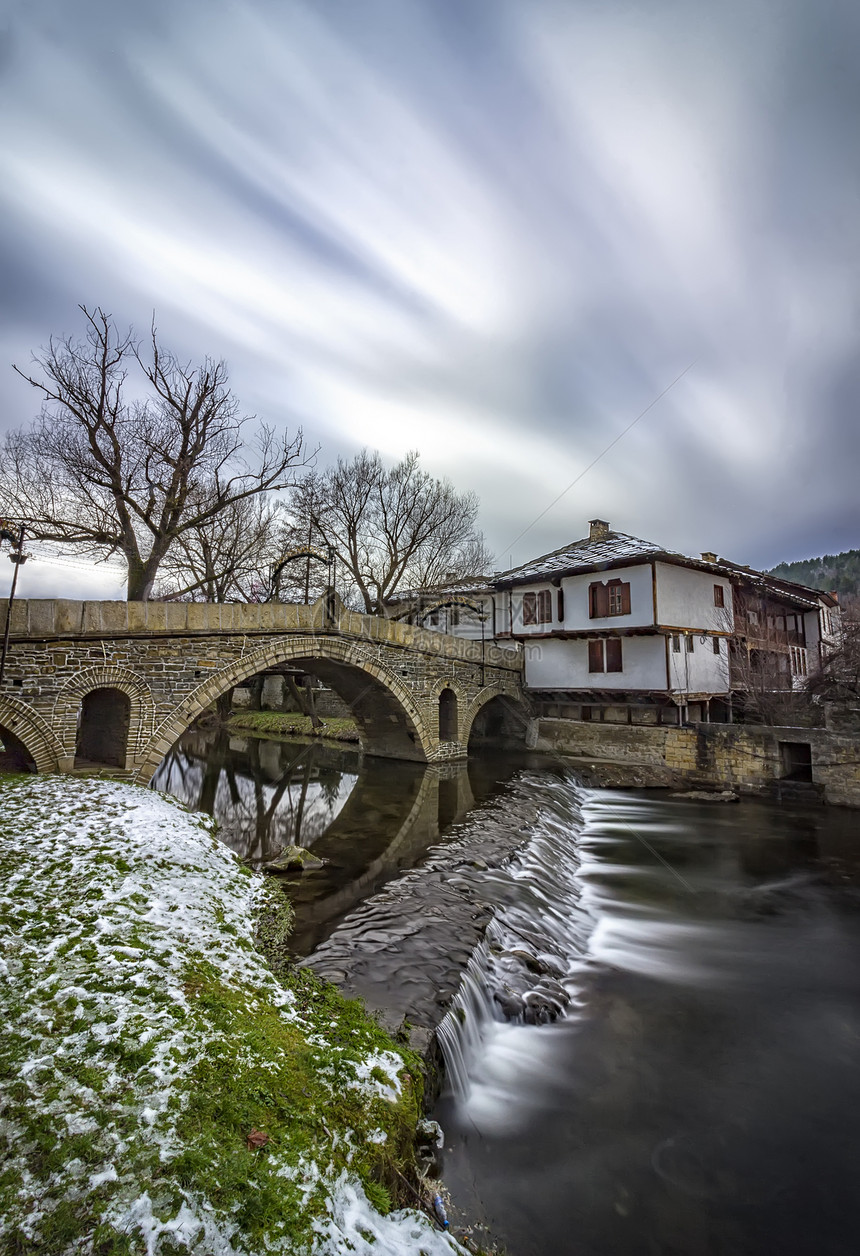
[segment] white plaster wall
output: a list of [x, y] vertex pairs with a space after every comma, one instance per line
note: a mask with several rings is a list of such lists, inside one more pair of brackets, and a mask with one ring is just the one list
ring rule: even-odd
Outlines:
[[[728, 580], [716, 574], [661, 562], [656, 562], [657, 610], [658, 623], [665, 626], [715, 631], [730, 631], [733, 625], [732, 587]], [[720, 609], [714, 605], [714, 584], [723, 586], [725, 607]]]
[[692, 654], [687, 650], [685, 637], [681, 635], [681, 652], [674, 652], [672, 638], [669, 638], [669, 663], [670, 689], [677, 692], [725, 694], [728, 690], [728, 644], [725, 638], [720, 638], [720, 655], [713, 652], [713, 637], [709, 635], [703, 643], [700, 634], [694, 633], [692, 637], [694, 648]]
[[[557, 588], [546, 581], [516, 587], [511, 592], [513, 612], [513, 631], [518, 634], [541, 634], [556, 630], [587, 630], [591, 628], [616, 628], [650, 626], [653, 622], [653, 601], [651, 568], [649, 564], [586, 573], [564, 578], [561, 584], [564, 595], [564, 621], [560, 622], [557, 616]], [[593, 619], [589, 617], [589, 586], [594, 582], [606, 582], [613, 579], [631, 583], [631, 613]], [[522, 620], [523, 595], [528, 592], [537, 593], [542, 590], [549, 590], [552, 598], [552, 618], [549, 623], [524, 626]]]
[[545, 639], [525, 645], [525, 684], [529, 688], [645, 690], [666, 690], [665, 647], [663, 637], [640, 636], [622, 638], [622, 656], [623, 670], [619, 672], [590, 673], [588, 669], [588, 641], [583, 638], [572, 640]]
[[[513, 632], [517, 634], [541, 634], [556, 630], [562, 627], [557, 618], [557, 589], [547, 581], [515, 587], [509, 593], [513, 615]], [[524, 594], [528, 592], [538, 593], [543, 590], [549, 590], [551, 595], [552, 617], [548, 623], [524, 625], [522, 616], [523, 598]], [[508, 625], [506, 610], [505, 615], [505, 631]]]
[[[652, 570], [650, 564], [641, 564], [625, 568], [615, 568], [605, 571], [584, 573], [565, 578], [562, 582], [564, 593], [564, 628], [574, 630], [594, 628], [620, 628], [648, 626], [654, 623], [652, 583]], [[606, 582], [615, 579], [630, 583], [631, 612], [627, 614], [590, 619], [588, 588], [594, 582]]]
[[819, 643], [822, 638], [820, 623], [820, 611], [817, 609], [803, 614], [806, 643], [809, 654], [810, 665], [819, 658]]

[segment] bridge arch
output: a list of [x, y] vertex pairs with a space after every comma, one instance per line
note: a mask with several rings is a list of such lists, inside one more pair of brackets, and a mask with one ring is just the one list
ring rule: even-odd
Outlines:
[[134, 672], [119, 665], [105, 665], [86, 668], [62, 688], [55, 701], [53, 725], [62, 741], [61, 768], [67, 770], [73, 768], [77, 748], [79, 715], [85, 698], [95, 690], [117, 690], [126, 695], [129, 701], [127, 739], [122, 767], [131, 767], [152, 737], [155, 723], [155, 704], [149, 686]]
[[331, 685], [349, 705], [358, 724], [362, 743], [371, 752], [387, 757], [428, 761], [438, 741], [425, 711], [399, 676], [362, 644], [335, 637], [285, 637], [250, 651], [234, 662], [212, 674], [197, 687], [163, 719], [137, 763], [136, 780], [148, 781], [165, 755], [191, 723], [221, 695], [258, 672], [285, 664], [299, 665]]
[[36, 766], [38, 772], [52, 772], [60, 769], [63, 756], [63, 747], [50, 726], [38, 712], [20, 700], [4, 695], [0, 699], [0, 726], [7, 729], [23, 744]]
[[511, 744], [527, 745], [532, 718], [524, 702], [514, 697], [504, 685], [496, 684], [482, 688], [469, 705], [462, 718], [462, 735], [465, 746], [471, 747], [474, 741], [502, 741]]

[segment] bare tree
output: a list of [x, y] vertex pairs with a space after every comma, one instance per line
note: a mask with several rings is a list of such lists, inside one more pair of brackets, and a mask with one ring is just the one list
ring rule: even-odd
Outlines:
[[186, 529], [178, 535], [162, 562], [155, 594], [164, 600], [193, 600], [215, 602], [236, 601], [252, 602], [269, 600], [272, 568], [280, 553], [281, 511], [279, 503], [267, 497], [256, 496], [232, 502], [217, 514]]
[[[145, 357], [132, 332], [120, 333], [109, 315], [80, 306], [87, 323], [85, 342], [69, 338], [54, 342], [34, 358], [40, 378], [14, 367], [43, 397], [42, 413], [31, 428], [10, 432], [0, 453], [0, 510], [25, 522], [30, 536], [69, 544], [99, 559], [121, 552], [128, 566], [128, 599], [148, 599], [160, 566], [175, 540], [190, 531], [205, 529], [218, 515], [242, 502], [295, 484], [296, 469], [306, 463], [302, 432], [290, 438], [261, 423], [247, 442], [244, 429], [249, 422], [229, 388], [226, 364], [208, 359], [194, 369], [160, 347], [154, 323]], [[128, 373], [136, 368], [142, 377], [142, 394], [129, 396]]]
[[412, 452], [390, 469], [385, 468], [378, 453], [363, 451], [350, 462], [340, 459], [335, 466], [306, 478], [295, 498], [295, 524], [297, 536], [306, 534], [335, 552], [339, 572], [345, 572], [353, 587], [358, 604], [368, 613], [383, 613], [388, 602], [401, 587], [439, 583], [444, 578], [459, 578], [483, 573], [491, 561], [477, 527], [478, 499], [473, 493], [458, 493], [448, 481], [435, 479], [420, 468], [418, 452]]
[[826, 654], [815, 671], [810, 675], [807, 688], [809, 693], [818, 700], [848, 705], [855, 709], [860, 708], [860, 601], [847, 597], [840, 602], [844, 612], [838, 646]]

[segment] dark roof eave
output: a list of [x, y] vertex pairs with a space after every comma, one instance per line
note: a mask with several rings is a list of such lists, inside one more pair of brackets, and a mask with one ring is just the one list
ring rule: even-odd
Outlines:
[[617, 568], [648, 564], [658, 561], [663, 561], [698, 570], [710, 572], [729, 581], [734, 573], [719, 563], [713, 563], [662, 550], [655, 550], [624, 557], [569, 566], [539, 575], [510, 576], [498, 578], [495, 582], [495, 588], [506, 588], [521, 584], [540, 584], [578, 574], [584, 574]]

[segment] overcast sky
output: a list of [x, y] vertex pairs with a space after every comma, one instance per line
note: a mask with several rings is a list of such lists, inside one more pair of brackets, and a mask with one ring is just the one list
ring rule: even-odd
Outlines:
[[[860, 357], [860, 4], [855, 0], [634, 0], [45, 0], [7, 0], [0, 47], [2, 262], [0, 364], [21, 363], [51, 335], [81, 331], [76, 303], [97, 304], [144, 331], [155, 308], [163, 341], [183, 355], [225, 357], [244, 407], [273, 422], [302, 427], [325, 461], [368, 444], [393, 459], [416, 446], [429, 470], [481, 495], [484, 532], [501, 568], [581, 537], [595, 514], [622, 530], [692, 554], [705, 548], [756, 566], [860, 546]], [[24, 593], [107, 591], [83, 571], [53, 572], [32, 562], [24, 571]], [[26, 424], [38, 408], [36, 394], [0, 365], [3, 425]], [[519, 534], [687, 367], [687, 374], [524, 537]]]

